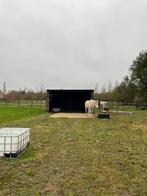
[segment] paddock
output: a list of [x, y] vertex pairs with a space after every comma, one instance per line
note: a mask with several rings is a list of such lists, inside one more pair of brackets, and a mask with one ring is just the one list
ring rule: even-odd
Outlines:
[[0, 161], [1, 169], [0, 174], [1, 180], [0, 191], [0, 195], [15, 195], [20, 192], [20, 195], [87, 195], [111, 195], [142, 195], [147, 192], [146, 186], [147, 140], [147, 110], [142, 110], [134, 111], [134, 116], [114, 113], [111, 114], [111, 120], [101, 120], [97, 118], [91, 119], [83, 119], [51, 118], [49, 114], [42, 108], [29, 108], [29, 110], [24, 107], [14, 109], [15, 108], [1, 107], [0, 118], [0, 122], [1, 126], [5, 125], [5, 127], [31, 127], [31, 138], [29, 147], [23, 152], [22, 156], [13, 161], [0, 157]]

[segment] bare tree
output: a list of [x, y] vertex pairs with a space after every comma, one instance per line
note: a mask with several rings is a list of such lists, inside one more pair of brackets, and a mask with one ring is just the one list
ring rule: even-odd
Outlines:
[[112, 82], [110, 81], [108, 82], [107, 91], [110, 92], [111, 92], [113, 88], [112, 86]]
[[97, 94], [99, 90], [98, 88], [98, 84], [97, 82], [94, 89], [94, 93]]
[[106, 85], [104, 83], [101, 88], [101, 93], [106, 93]]
[[6, 95], [6, 82], [4, 80], [3, 85], [3, 94]]

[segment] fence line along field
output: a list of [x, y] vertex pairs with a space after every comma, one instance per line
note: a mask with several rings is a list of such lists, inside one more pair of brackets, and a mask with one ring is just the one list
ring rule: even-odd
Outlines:
[[43, 107], [0, 107], [0, 126], [13, 127], [31, 127], [30, 143], [29, 147], [22, 153], [20, 157], [14, 159], [0, 158], [0, 195], [75, 195], [147, 195], [147, 110], [142, 110], [134, 111], [133, 115], [117, 114], [118, 113], [111, 114], [111, 120], [101, 120], [97, 118], [87, 119], [51, 118], [49, 113], [45, 113]]
[[44, 100], [0, 100], [0, 107], [3, 106], [7, 106], [11, 107], [9, 106], [13, 107], [14, 105], [14, 107], [19, 106], [17, 107], [22, 106], [26, 106], [30, 107], [28, 106], [33, 107], [44, 107], [44, 109], [46, 105], [46, 101]]

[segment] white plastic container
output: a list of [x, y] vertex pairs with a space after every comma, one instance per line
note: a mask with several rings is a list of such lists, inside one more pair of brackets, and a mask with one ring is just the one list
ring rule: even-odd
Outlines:
[[30, 138], [30, 128], [0, 128], [0, 156], [7, 156], [5, 155], [12, 157], [10, 156], [15, 156], [19, 154], [19, 153], [25, 149], [29, 142]]

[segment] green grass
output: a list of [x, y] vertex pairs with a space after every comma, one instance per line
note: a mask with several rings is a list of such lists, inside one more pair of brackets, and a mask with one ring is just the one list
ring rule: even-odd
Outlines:
[[67, 195], [71, 196], [76, 195], [90, 196], [97, 195], [147, 195], [147, 111], [139, 111], [131, 115], [112, 114], [110, 120], [88, 119], [56, 119], [52, 118], [47, 114], [31, 117], [29, 116], [17, 121], [5, 122], [6, 126], [31, 127], [31, 142], [29, 146], [21, 156], [16, 159], [12, 159], [0, 158], [0, 195]]
[[45, 109], [42, 107], [38, 107], [22, 106], [18, 107], [18, 106], [11, 107], [7, 106], [8, 107], [4, 106], [1, 106], [0, 109], [0, 125], [1, 125], [10, 121], [20, 120], [21, 119], [28, 118], [34, 116], [39, 115], [43, 113], [44, 113]]

